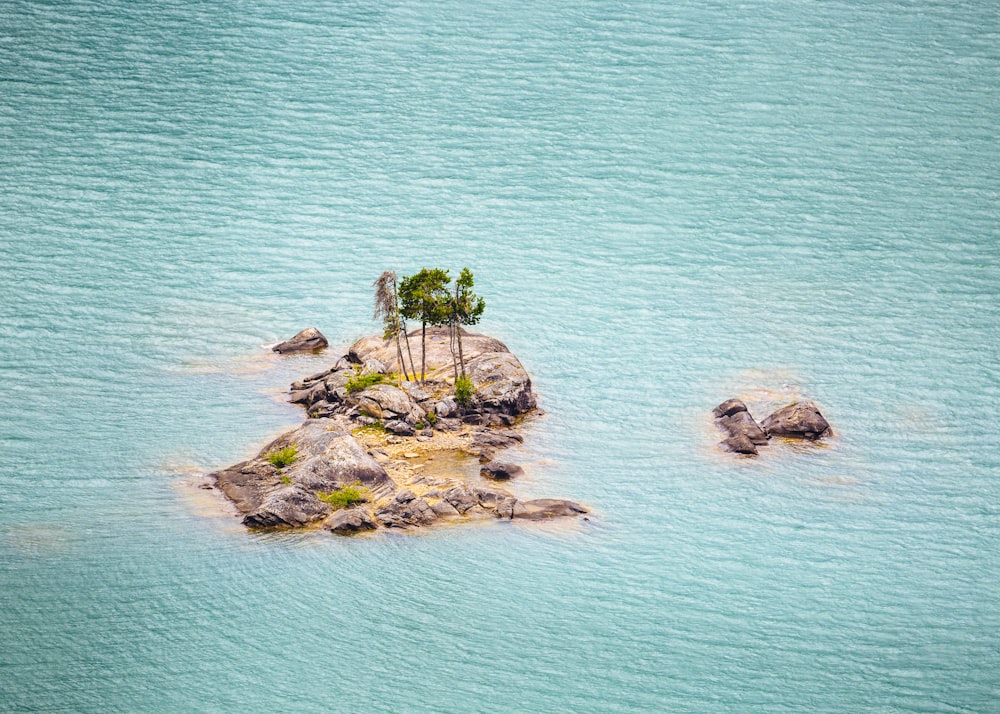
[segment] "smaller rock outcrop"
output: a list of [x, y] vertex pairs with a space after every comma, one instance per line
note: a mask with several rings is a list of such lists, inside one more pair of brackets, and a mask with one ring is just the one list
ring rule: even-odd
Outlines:
[[803, 401], [788, 405], [778, 410], [766, 418], [762, 423], [763, 428], [770, 434], [788, 437], [802, 438], [814, 440], [827, 436], [831, 433], [830, 425], [820, 412], [815, 404], [810, 401]]
[[526, 501], [518, 501], [514, 506], [512, 515], [513, 519], [537, 520], [544, 520], [557, 517], [570, 516], [575, 516], [587, 513], [587, 509], [575, 502], [559, 499], [537, 499]]
[[522, 467], [508, 462], [496, 461], [491, 461], [481, 467], [480, 471], [480, 475], [485, 478], [493, 480], [507, 480], [521, 476], [524, 474]]
[[326, 348], [329, 344], [327, 339], [316, 327], [309, 327], [301, 331], [291, 338], [272, 347], [273, 351], [283, 354], [313, 351]]
[[365, 508], [341, 509], [330, 515], [323, 524], [324, 528], [336, 534], [348, 535], [354, 533], [373, 530], [377, 529], [377, 524]]
[[726, 434], [726, 438], [721, 442], [723, 448], [736, 453], [751, 455], [758, 455], [757, 446], [767, 444], [768, 437], [749, 412], [746, 406], [740, 399], [729, 399], [717, 406], [713, 411], [717, 426]]

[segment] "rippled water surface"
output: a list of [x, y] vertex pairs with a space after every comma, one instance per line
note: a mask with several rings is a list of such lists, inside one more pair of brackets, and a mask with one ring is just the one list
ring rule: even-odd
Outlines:
[[[992, 2], [520, 3], [6, 1], [0, 11], [0, 711], [837, 711], [996, 711], [1000, 697], [1000, 179], [1000, 14]], [[518, 494], [575, 498], [594, 509], [592, 521], [530, 528], [509, 523], [362, 539], [247, 533], [214, 495], [193, 487], [198, 474], [241, 460], [302, 416], [281, 394], [290, 381], [327, 366], [333, 356], [276, 358], [265, 346], [314, 323], [340, 347], [372, 330], [370, 283], [385, 268], [408, 274], [424, 266], [471, 267], [488, 305], [482, 329], [506, 341], [532, 373], [547, 415], [533, 425], [517, 458], [529, 472]], [[823, 446], [774, 445], [754, 461], [719, 453], [709, 409], [736, 394], [758, 409], [804, 396], [818, 401], [838, 435]]]

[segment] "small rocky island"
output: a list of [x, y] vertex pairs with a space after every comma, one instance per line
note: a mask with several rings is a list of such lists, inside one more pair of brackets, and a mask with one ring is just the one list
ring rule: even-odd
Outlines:
[[793, 402], [775, 411], [758, 424], [742, 400], [734, 398], [720, 403], [713, 411], [716, 425], [727, 437], [719, 444], [727, 451], [754, 456], [759, 454], [758, 446], [767, 445], [772, 436], [815, 441], [831, 435], [832, 429], [815, 404], [810, 401]]
[[[212, 474], [217, 487], [236, 505], [246, 526], [253, 529], [321, 527], [341, 535], [381, 529], [409, 529], [479, 519], [538, 520], [588, 513], [584, 506], [562, 499], [523, 500], [495, 483], [518, 477], [522, 467], [496, 459], [501, 450], [524, 441], [519, 429], [537, 408], [530, 378], [517, 357], [500, 341], [453, 326], [433, 326], [404, 335], [414, 342], [414, 354], [424, 344], [426, 355], [422, 381], [400, 376], [409, 370], [398, 341], [375, 335], [358, 340], [329, 369], [291, 384], [290, 400], [306, 409], [307, 421], [264, 447], [256, 457]], [[454, 350], [456, 330], [460, 330], [464, 378], [458, 372]]]

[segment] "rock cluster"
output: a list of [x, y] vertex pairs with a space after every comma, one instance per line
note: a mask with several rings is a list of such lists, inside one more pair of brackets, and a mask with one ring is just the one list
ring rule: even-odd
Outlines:
[[[401, 529], [427, 526], [448, 520], [474, 517], [533, 520], [584, 514], [588, 510], [575, 502], [557, 499], [520, 500], [506, 490], [474, 484], [459, 476], [424, 477], [410, 459], [441, 453], [459, 453], [480, 458], [482, 478], [507, 481], [524, 473], [518, 465], [492, 460], [497, 451], [524, 441], [514, 427], [522, 416], [537, 408], [530, 378], [518, 359], [501, 342], [483, 335], [463, 333], [466, 372], [476, 389], [467, 404], [460, 404], [454, 396], [452, 357], [446, 329], [428, 329], [427, 378], [419, 383], [400, 379], [395, 345], [373, 336], [360, 339], [331, 368], [290, 385], [290, 401], [307, 408], [308, 421], [264, 447], [256, 457], [214, 473], [216, 486], [236, 505], [247, 528], [320, 526], [340, 535], [380, 529]], [[337, 492], [363, 494], [361, 504], [336, 499]], [[281, 459], [282, 449], [290, 449], [292, 455]]]
[[771, 436], [778, 436], [816, 440], [831, 434], [831, 427], [812, 401], [796, 402], [779, 409], [758, 424], [740, 399], [729, 399], [717, 406], [713, 411], [717, 426], [725, 433], [726, 437], [721, 443], [724, 448], [735, 453], [754, 455], [759, 453], [757, 447], [768, 443]]

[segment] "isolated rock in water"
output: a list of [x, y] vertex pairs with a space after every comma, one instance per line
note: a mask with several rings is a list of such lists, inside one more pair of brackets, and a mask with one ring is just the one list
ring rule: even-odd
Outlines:
[[778, 410], [766, 418], [761, 425], [766, 432], [773, 435], [811, 439], [816, 439], [829, 435], [831, 428], [814, 403], [810, 401], [804, 401], [791, 404]]
[[738, 412], [748, 412], [746, 405], [741, 400], [733, 398], [725, 401], [716, 407], [713, 411], [714, 416], [717, 418], [727, 417]]
[[491, 461], [480, 468], [480, 475], [486, 478], [494, 480], [507, 480], [524, 475], [524, 470], [519, 466], [511, 463], [498, 461]]
[[508, 352], [502, 353], [484, 354], [466, 362], [467, 374], [475, 386], [476, 392], [473, 399], [485, 410], [517, 415], [527, 412], [536, 406], [530, 378], [516, 356]]
[[273, 351], [283, 354], [299, 352], [306, 352], [326, 348], [329, 344], [327, 339], [316, 327], [308, 327], [300, 332], [290, 339], [280, 343], [272, 348]]
[[767, 444], [768, 440], [767, 436], [748, 411], [739, 411], [718, 419], [717, 423], [732, 437], [745, 437], [755, 444], [760, 445]]
[[336, 511], [327, 518], [323, 525], [329, 531], [339, 534], [347, 534], [377, 529], [377, 524], [364, 508], [354, 508], [352, 509], [343, 509]]
[[572, 501], [557, 499], [537, 499], [526, 501], [517, 501], [513, 509], [512, 517], [516, 519], [535, 520], [541, 520], [558, 517], [573, 516], [588, 513], [587, 509], [581, 505]]

